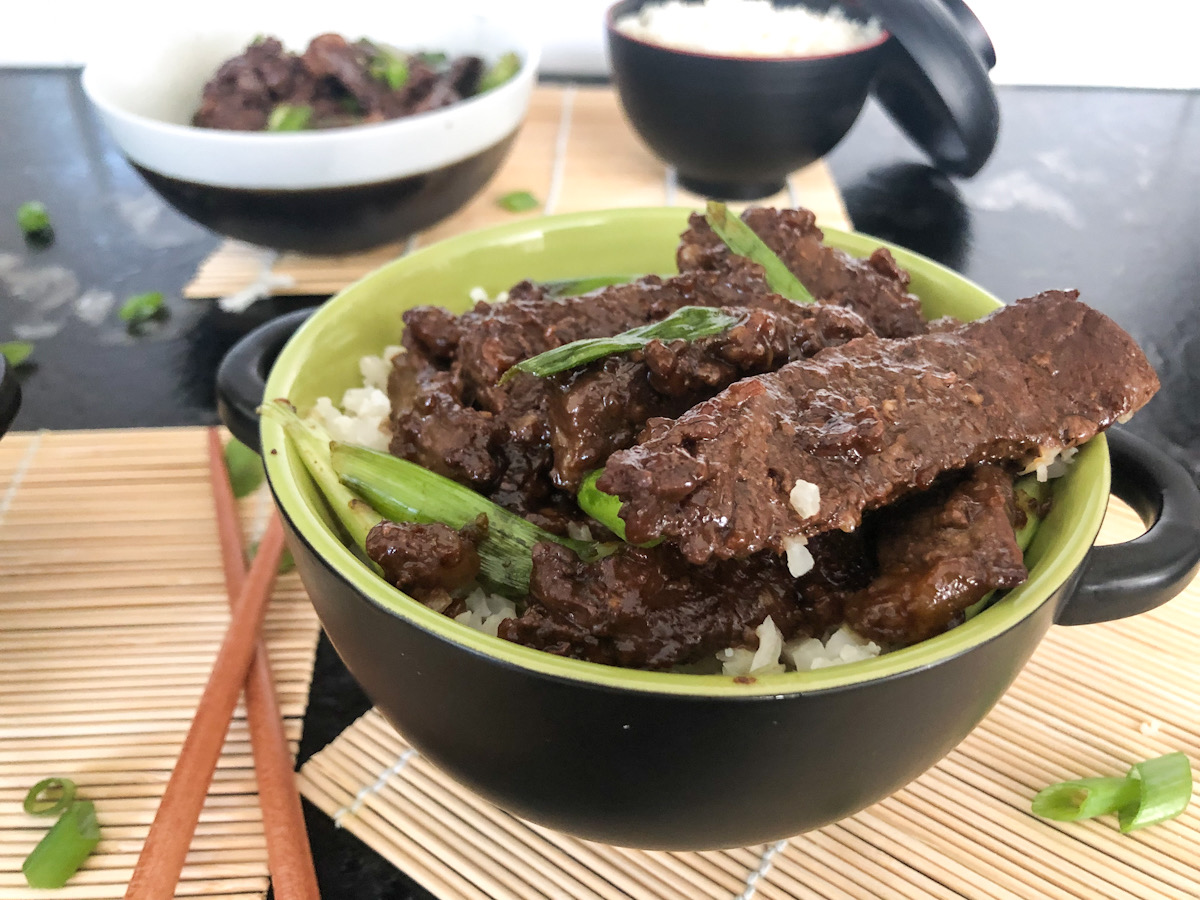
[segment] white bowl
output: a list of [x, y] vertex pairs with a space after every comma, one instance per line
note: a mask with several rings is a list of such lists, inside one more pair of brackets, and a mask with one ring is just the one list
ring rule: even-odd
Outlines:
[[[432, 5], [397, 0], [386, 6], [350, 3], [323, 10], [297, 5], [281, 23], [251, 11], [237, 26], [219, 26], [204, 34], [180, 30], [162, 36], [151, 45], [110, 46], [88, 63], [83, 74], [83, 88], [124, 154], [154, 188], [183, 213], [219, 233], [278, 248], [322, 252], [355, 251], [402, 238], [451, 215], [479, 191], [499, 167], [526, 112], [538, 65], [539, 49], [529, 37], [484, 16], [443, 3]], [[405, 49], [479, 55], [489, 63], [508, 51], [516, 52], [523, 62], [516, 76], [501, 87], [445, 108], [382, 123], [306, 132], [277, 133], [224, 131], [190, 126], [204, 86], [222, 62], [242, 51], [258, 34], [276, 35], [288, 49], [302, 51], [312, 37], [325, 32], [339, 32], [351, 40], [366, 37]]]

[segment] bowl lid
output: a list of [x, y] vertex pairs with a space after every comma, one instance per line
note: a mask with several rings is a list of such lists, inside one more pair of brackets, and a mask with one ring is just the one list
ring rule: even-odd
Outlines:
[[999, 131], [999, 106], [988, 72], [995, 65], [995, 51], [983, 26], [962, 0], [860, 0], [862, 6], [879, 18], [895, 39], [886, 45], [872, 92], [893, 119], [929, 156], [938, 168], [951, 174], [971, 176], [981, 168], [993, 151]]

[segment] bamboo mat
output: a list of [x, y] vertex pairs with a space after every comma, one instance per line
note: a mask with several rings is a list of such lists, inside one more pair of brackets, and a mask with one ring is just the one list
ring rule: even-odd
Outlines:
[[[1193, 583], [1184, 594], [1154, 613], [1107, 625], [1052, 629], [1010, 691], [974, 733], [936, 767], [892, 797], [840, 823], [772, 845], [705, 853], [641, 852], [580, 841], [510, 817], [456, 784], [408, 747], [373, 710], [302, 767], [301, 790], [306, 797], [442, 900], [530, 900], [534, 898], [673, 900], [704, 898], [839, 900], [953, 900], [1095, 900], [1194, 900], [1200, 896], [1200, 800], [1175, 821], [1123, 836], [1109, 820], [1058, 825], [1035, 818], [1027, 811], [1034, 792], [1055, 781], [1095, 775], [1122, 774], [1138, 760], [1180, 750], [1200, 761], [1200, 585]], [[1102, 539], [1109, 542], [1138, 535], [1142, 525], [1123, 503], [1112, 505]]]
[[[202, 265], [183, 293], [190, 298], [228, 297], [261, 279], [269, 280], [274, 294], [322, 295], [335, 293], [375, 268], [419, 246], [425, 246], [452, 235], [544, 214], [623, 207], [668, 206], [702, 207], [705, 199], [675, 186], [671, 173], [651, 155], [624, 119], [614, 92], [608, 87], [538, 87], [534, 92], [527, 118], [505, 163], [480, 195], [451, 218], [412, 239], [363, 253], [334, 257], [306, 256], [294, 253], [278, 254], [240, 242], [225, 241]], [[820, 161], [790, 175], [785, 191], [755, 204], [794, 207], [800, 204], [813, 210], [821, 224], [844, 229], [851, 227], [839, 193], [826, 165]], [[508, 213], [497, 206], [496, 199], [515, 190], [529, 190], [543, 203], [542, 210], [523, 214]]]
[[[0, 443], [0, 900], [43, 898], [121, 898], [228, 623], [228, 606], [209, 481], [204, 428], [9, 434]], [[244, 709], [238, 707], [176, 896], [248, 900], [263, 897], [268, 887], [266, 855]], [[29, 786], [50, 775], [76, 780], [82, 797], [94, 800], [103, 838], [94, 855], [64, 889], [36, 891], [27, 887], [19, 866], [52, 822], [26, 815], [20, 805]], [[315, 615], [295, 573], [279, 576], [263, 628], [293, 754], [299, 741], [318, 631]], [[271, 500], [265, 489], [242, 500], [242, 520], [251, 541], [265, 526]]]

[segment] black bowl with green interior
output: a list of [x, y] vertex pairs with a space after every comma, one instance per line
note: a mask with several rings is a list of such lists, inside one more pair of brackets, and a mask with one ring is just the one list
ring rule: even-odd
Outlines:
[[[238, 415], [264, 395], [290, 398], [303, 412], [321, 395], [336, 397], [359, 380], [358, 359], [398, 340], [401, 313], [409, 304], [438, 303], [462, 311], [473, 286], [496, 292], [523, 278], [550, 280], [613, 273], [669, 272], [688, 212], [676, 208], [577, 214], [522, 222], [445, 241], [380, 268], [321, 307], [287, 339], [298, 320], [276, 320], [245, 339], [223, 364], [219, 387], [228, 423], [244, 441], [261, 440], [269, 480], [284, 518], [297, 566], [327, 633], [353, 675], [400, 734], [451, 776], [510, 813], [584, 838], [644, 848], [702, 849], [772, 841], [843, 818], [893, 793], [939, 760], [971, 731], [1008, 687], [1051, 624], [1102, 621], [1145, 611], [1175, 596], [1200, 564], [1200, 495], [1180, 466], [1137, 438], [1115, 433], [1084, 446], [1068, 474], [1053, 483], [1053, 506], [1028, 552], [1029, 580], [973, 619], [934, 639], [871, 660], [813, 671], [741, 679], [627, 670], [562, 658], [486, 636], [428, 609], [382, 581], [340, 542], [327, 510], [276, 423], [255, 424]], [[895, 247], [928, 316], [978, 317], [997, 307], [995, 298], [945, 268]], [[1093, 547], [1110, 493], [1111, 486], [1152, 524], [1145, 536], [1124, 545]], [[881, 242], [865, 236], [828, 230], [829, 243], [864, 256]]]
[[19, 410], [21, 398], [21, 388], [14, 368], [1, 353], [0, 355], [0, 436], [5, 433]]

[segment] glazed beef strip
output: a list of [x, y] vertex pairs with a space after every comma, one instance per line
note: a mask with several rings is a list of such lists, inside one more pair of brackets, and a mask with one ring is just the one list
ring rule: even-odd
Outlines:
[[471, 524], [458, 531], [440, 523], [420, 524], [383, 521], [372, 528], [367, 537], [365, 548], [369, 557], [382, 568], [385, 580], [422, 602], [441, 612], [448, 612], [453, 602], [451, 592], [471, 585], [479, 574], [480, 562], [476, 547], [487, 532], [486, 520]]
[[[880, 507], [911, 491], [928, 487], [941, 472], [991, 461], [1029, 462], [1064, 448], [1078, 446], [1109, 425], [1143, 406], [1159, 386], [1157, 377], [1137, 344], [1111, 320], [1077, 300], [1074, 292], [1051, 291], [1023, 300], [958, 329], [891, 341], [863, 337], [765, 375], [744, 379], [673, 421], [651, 420], [641, 444], [612, 455], [597, 486], [622, 498], [627, 538], [637, 544], [662, 536], [675, 541], [689, 561], [748, 556], [766, 549], [783, 550], [785, 537], [856, 528], [865, 509]], [[802, 516], [790, 502], [799, 481], [819, 491], [818, 512]]]
[[885, 645], [907, 645], [940, 634], [960, 622], [964, 611], [994, 590], [1012, 588], [1024, 582], [1028, 574], [1014, 534], [1018, 516], [1011, 474], [998, 466], [982, 465], [955, 485], [927, 491], [878, 511], [871, 526], [877, 535], [875, 550], [879, 573], [866, 588], [847, 594], [841, 602], [845, 621], [860, 635]]
[[200, 105], [193, 119], [193, 124], [203, 127], [231, 130], [252, 131], [265, 130], [271, 112], [278, 103], [297, 97], [307, 103], [315, 89], [316, 77], [307, 69], [299, 58], [285, 51], [280, 41], [274, 38], [267, 38], [248, 47], [244, 52], [223, 63], [204, 88]]
[[601, 467], [612, 452], [632, 446], [646, 423], [652, 416], [673, 418], [742, 377], [774, 370], [790, 361], [813, 355], [823, 349], [869, 333], [866, 323], [850, 310], [818, 304], [803, 306], [771, 293], [754, 299], [763, 305], [755, 309], [727, 308], [723, 311], [742, 319], [741, 323], [721, 334], [693, 341], [651, 342], [641, 351], [609, 358], [586, 367], [542, 380], [547, 394], [546, 406], [554, 465], [550, 475], [557, 486], [574, 493], [588, 471]]
[[[823, 243], [824, 235], [816, 225], [814, 213], [805, 209], [750, 208], [741, 217], [782, 260], [818, 301], [849, 307], [862, 316], [881, 337], [906, 337], [926, 331], [918, 299], [907, 291], [909, 279], [886, 248], [877, 248], [867, 260], [858, 259]], [[700, 214], [693, 214], [676, 254], [679, 272], [702, 270], [719, 271], [736, 260]]]

